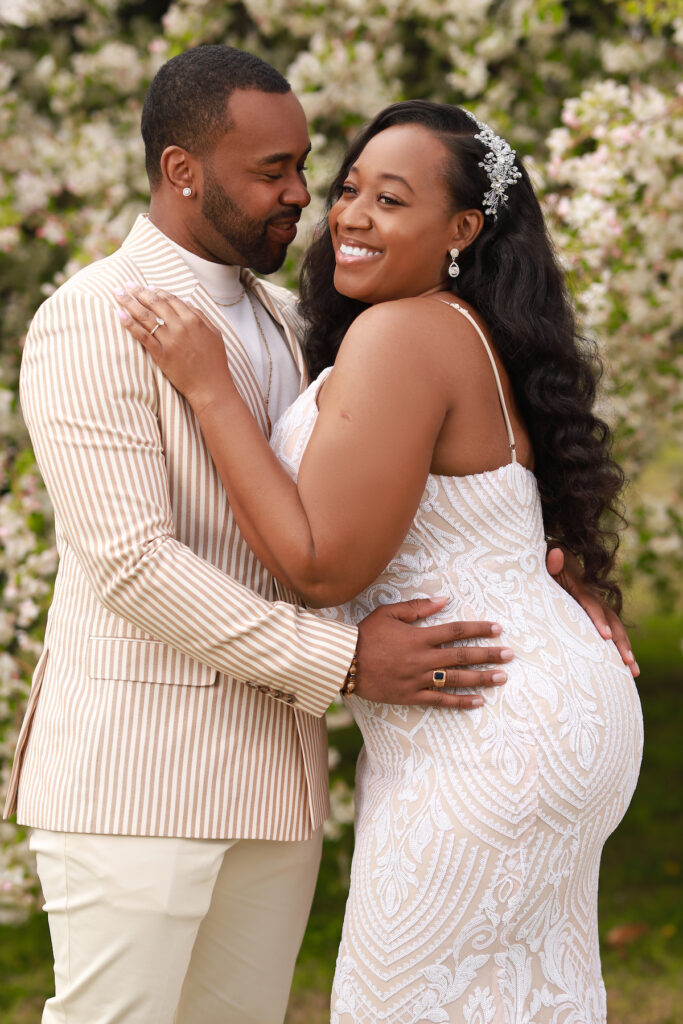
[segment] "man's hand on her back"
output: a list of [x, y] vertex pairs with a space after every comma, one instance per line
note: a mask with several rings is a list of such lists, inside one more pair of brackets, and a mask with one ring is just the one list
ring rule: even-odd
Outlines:
[[548, 573], [581, 605], [593, 622], [601, 636], [607, 640], [613, 640], [624, 662], [635, 678], [639, 675], [640, 671], [632, 651], [630, 641], [625, 628], [618, 616], [606, 603], [603, 598], [583, 581], [583, 569], [578, 559], [566, 549], [558, 545], [550, 548], [547, 553], [546, 566]]
[[[446, 602], [446, 598], [436, 600], [420, 599], [379, 607], [360, 623], [355, 694], [376, 702], [466, 709], [480, 706], [484, 699], [478, 694], [443, 692], [443, 688], [495, 686], [504, 684], [507, 677], [504, 666], [514, 656], [511, 650], [494, 646], [462, 646], [445, 648], [440, 645], [477, 638], [495, 638], [501, 634], [501, 626], [490, 622], [454, 622], [419, 628], [410, 625], [439, 611]], [[445, 670], [445, 677], [436, 685], [433, 676], [434, 670]]]

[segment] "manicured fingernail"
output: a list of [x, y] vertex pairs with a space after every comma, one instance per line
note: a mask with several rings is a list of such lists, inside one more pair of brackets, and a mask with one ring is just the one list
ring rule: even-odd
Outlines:
[[606, 625], [603, 629], [602, 633], [603, 637], [607, 639], [611, 639], [612, 637], [612, 633], [611, 629], [607, 626]]
[[514, 652], [510, 649], [503, 649], [500, 653], [500, 659], [503, 661], [508, 661], [514, 659]]
[[482, 706], [484, 702], [483, 698], [479, 697], [476, 697], [472, 699], [470, 706], [473, 707], [477, 707]]
[[124, 297], [126, 294], [125, 289], [119, 287], [114, 289], [114, 294], [118, 297]]
[[139, 286], [136, 282], [132, 281], [126, 281], [125, 286], [129, 291], [136, 290]]
[[507, 673], [503, 672], [495, 672], [491, 678], [494, 683], [500, 684], [506, 682], [507, 678]]
[[117, 309], [116, 312], [120, 320], [124, 323], [129, 322], [130, 318], [129, 314], [125, 310], [121, 309]]
[[633, 663], [632, 670], [634, 674], [636, 676], [640, 674], [640, 670], [638, 664], [634, 661]]
[[490, 631], [492, 635], [500, 635], [502, 632], [502, 628], [501, 624], [493, 623]]
[[635, 662], [635, 658], [633, 653], [630, 649], [626, 654], [626, 659], [631, 662]]

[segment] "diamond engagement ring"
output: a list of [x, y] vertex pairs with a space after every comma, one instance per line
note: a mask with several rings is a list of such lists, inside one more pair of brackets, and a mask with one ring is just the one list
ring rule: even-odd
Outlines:
[[156, 317], [156, 323], [149, 333], [154, 336], [155, 331], [161, 326], [165, 326], [165, 322], [161, 317]]

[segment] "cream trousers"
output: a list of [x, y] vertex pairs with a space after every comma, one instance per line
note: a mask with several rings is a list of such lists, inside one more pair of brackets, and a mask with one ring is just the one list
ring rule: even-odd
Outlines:
[[322, 829], [308, 841], [231, 840], [225, 841], [74, 834], [33, 829], [31, 837], [48, 916], [55, 961], [55, 995], [46, 1002], [41, 1024], [283, 1024], [293, 970], [310, 909], [321, 853]]

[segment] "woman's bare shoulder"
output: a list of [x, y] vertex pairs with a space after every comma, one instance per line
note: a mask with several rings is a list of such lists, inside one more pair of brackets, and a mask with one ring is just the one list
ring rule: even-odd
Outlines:
[[338, 354], [354, 352], [359, 346], [366, 351], [369, 341], [373, 348], [391, 346], [396, 356], [402, 348], [409, 353], [421, 353], [424, 358], [430, 348], [436, 354], [439, 342], [453, 340], [472, 333], [473, 329], [463, 316], [458, 314], [444, 301], [435, 296], [418, 296], [378, 303], [359, 313], [347, 331]]
[[[467, 360], [467, 353], [472, 346], [466, 343], [476, 339], [476, 330], [468, 319], [449, 305], [450, 294], [443, 297], [437, 295], [405, 298], [375, 304], [362, 312], [350, 326], [340, 348], [337, 360], [343, 363], [347, 358], [369, 360], [390, 358], [393, 363], [399, 361], [408, 365], [419, 363], [422, 368], [432, 364], [436, 372], [440, 372], [445, 361], [451, 362], [456, 347], [460, 358]], [[474, 310], [464, 303], [458, 303], [469, 312], [482, 329], [486, 331], [485, 326]]]

